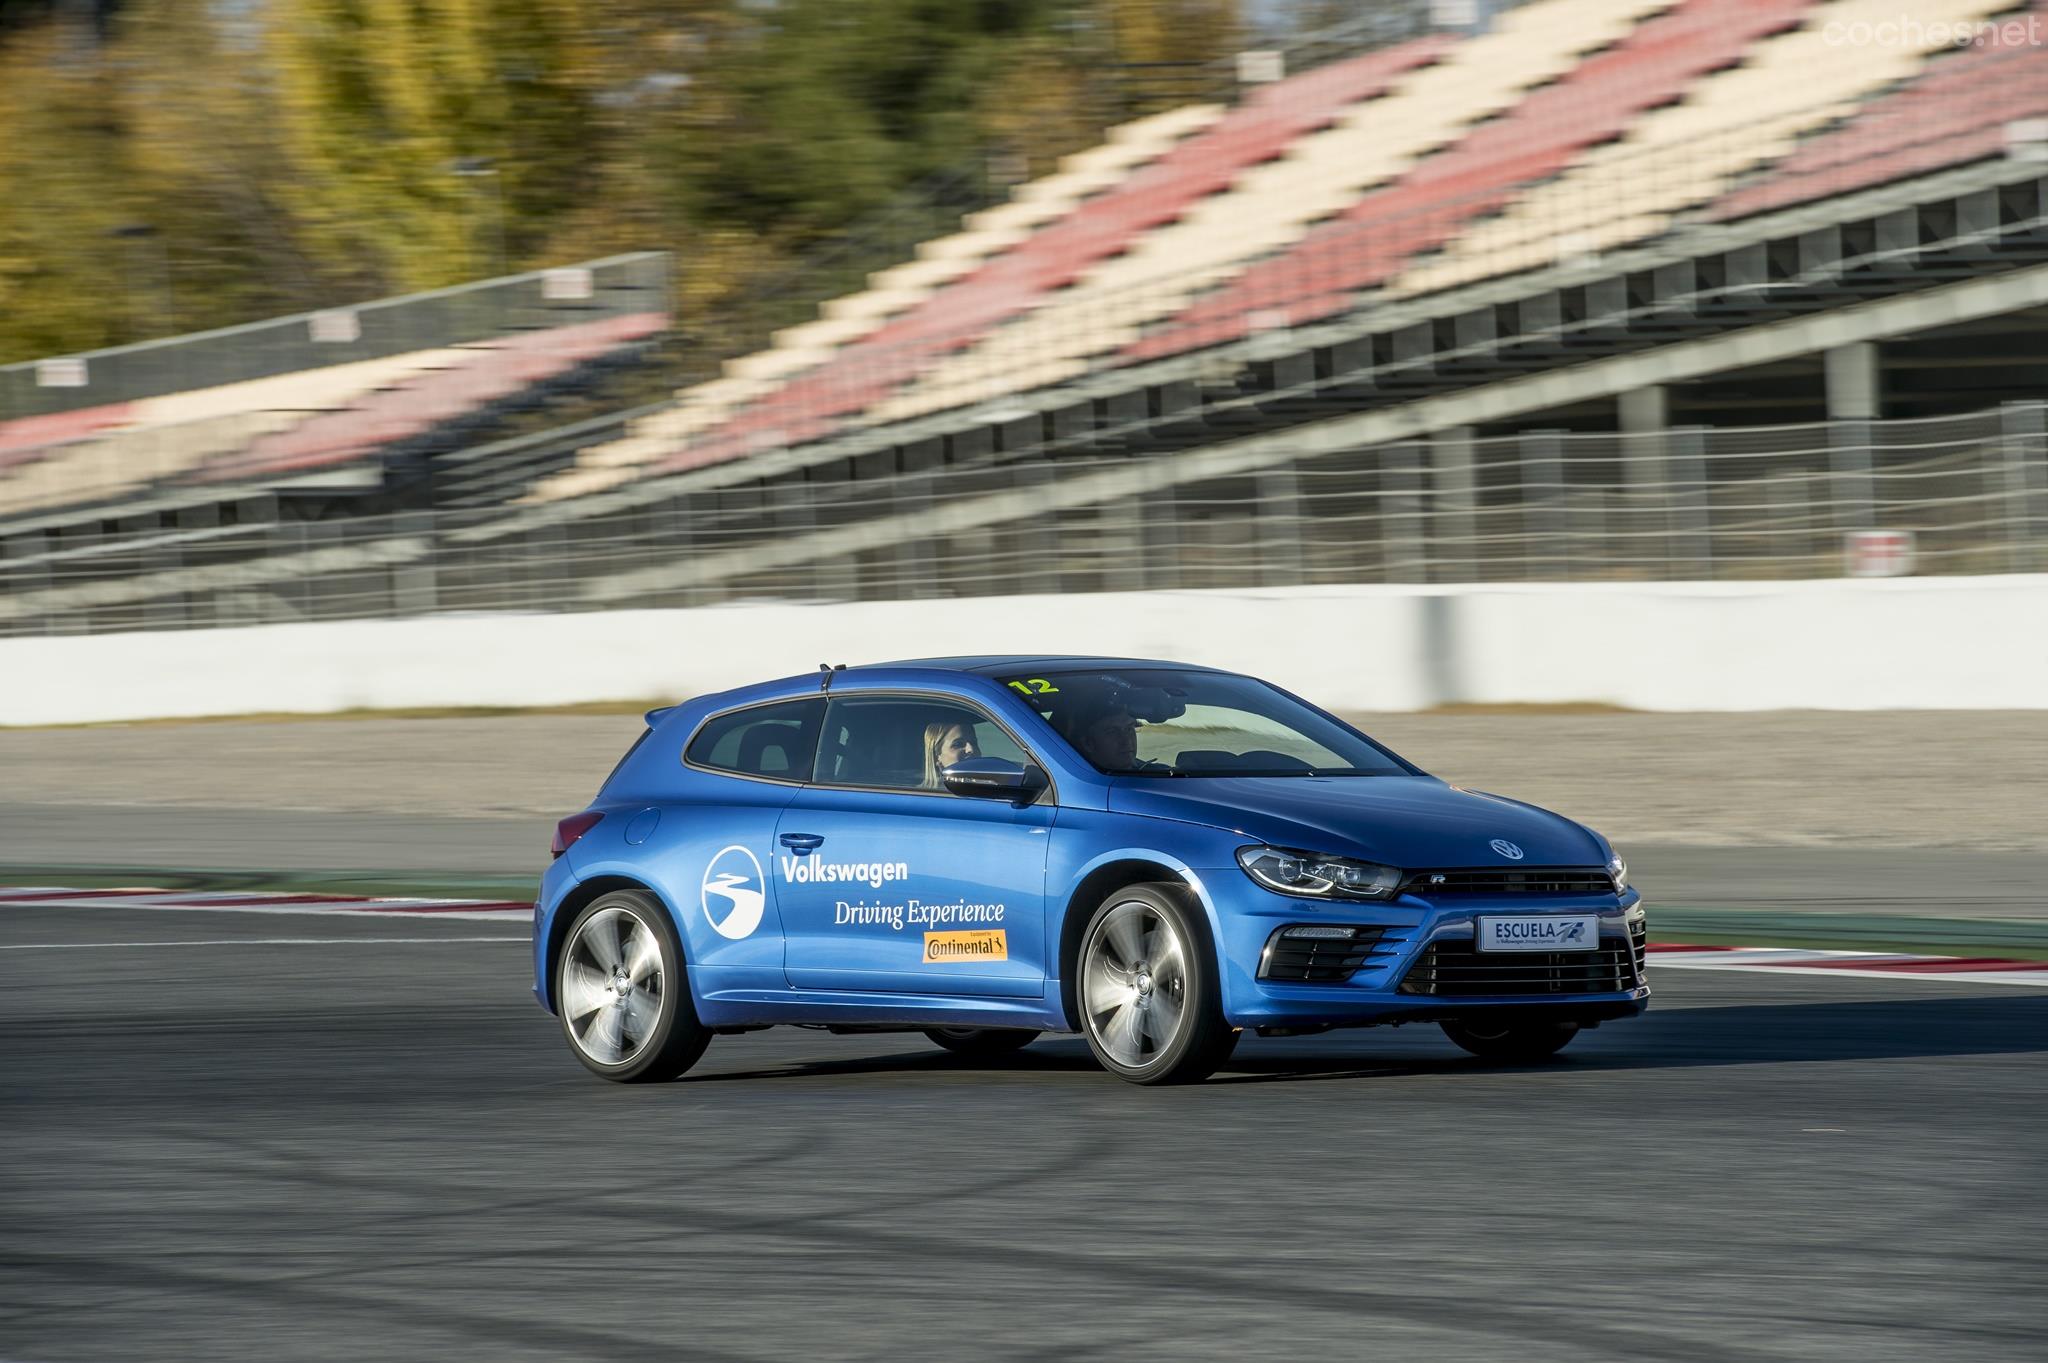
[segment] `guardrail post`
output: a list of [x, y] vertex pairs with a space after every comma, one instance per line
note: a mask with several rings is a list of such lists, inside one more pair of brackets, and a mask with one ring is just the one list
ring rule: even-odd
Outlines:
[[[893, 595], [898, 599], [929, 598], [938, 594], [932, 572], [932, 538], [922, 531], [913, 530], [902, 535], [896, 546], [897, 588]], [[930, 473], [921, 471], [902, 475], [895, 485], [894, 496], [896, 513], [914, 525], [928, 514], [931, 504], [932, 479]]]
[[1571, 559], [1564, 508], [1564, 465], [1562, 459], [1562, 443], [1566, 432], [1553, 429], [1522, 432], [1517, 438], [1525, 530], [1528, 536], [1525, 560], [1530, 577], [1542, 578], [1548, 570], [1561, 568], [1560, 576], [1567, 579], [1571, 576]]
[[[36, 561], [23, 565], [17, 561], [27, 559], [39, 560], [47, 547], [43, 532], [30, 532], [9, 537], [0, 543], [0, 596], [21, 597], [44, 590], [52, 584], [47, 561]], [[39, 623], [41, 632], [52, 632], [49, 615], [45, 614], [38, 622], [31, 617], [17, 619], [4, 630], [9, 634], [31, 633]]]
[[1632, 559], [1652, 561], [1654, 578], [1669, 575], [1672, 544], [1651, 537], [1660, 531], [1668, 537], [1674, 517], [1667, 500], [1670, 493], [1669, 401], [1667, 389], [1660, 385], [1649, 385], [1623, 393], [1617, 399], [1623, 489], [1627, 492], [1624, 512], [1616, 518], [1622, 541]]
[[419, 539], [427, 546], [423, 558], [395, 566], [393, 577], [394, 607], [399, 615], [428, 615], [438, 609], [437, 562], [438, 546], [435, 517], [431, 512], [412, 512], [399, 515], [397, 528], [402, 537]]
[[[771, 513], [783, 538], [800, 540], [816, 535], [819, 527], [817, 511], [818, 487], [808, 482], [794, 481], [777, 485], [773, 491], [774, 504]], [[834, 597], [835, 577], [828, 560], [821, 557], [812, 559], [800, 570], [808, 580], [807, 590], [815, 599], [826, 600]]]
[[1830, 457], [1837, 528], [1843, 530], [1869, 528], [1875, 523], [1872, 454], [1872, 423], [1879, 415], [1879, 358], [1876, 344], [1858, 341], [1833, 348], [1825, 354], [1826, 393], [1830, 425]]
[[1381, 514], [1379, 518], [1383, 551], [1384, 577], [1387, 582], [1423, 583], [1429, 580], [1426, 521], [1425, 449], [1417, 442], [1398, 442], [1380, 447]]
[[[670, 498], [659, 519], [662, 537], [666, 540], [663, 557], [678, 562], [687, 562], [692, 558], [698, 533], [692, 497], [687, 493], [679, 493]], [[692, 584], [681, 588], [679, 594], [682, 606], [694, 606], [701, 603], [703, 594], [701, 586]]]
[[[166, 592], [150, 596], [144, 605], [143, 618], [146, 626], [159, 628], [180, 626], [186, 623], [185, 603], [182, 594]], [[175, 573], [182, 567], [182, 555], [177, 544], [155, 546], [144, 551], [140, 558], [139, 567], [146, 576], [153, 578]]]
[[1300, 538], [1299, 481], [1295, 466], [1288, 464], [1267, 469], [1256, 475], [1257, 495], [1255, 510], [1259, 562], [1257, 575], [1261, 585], [1278, 586], [1297, 585], [1305, 580], [1305, 567]]
[[1181, 584], [1181, 546], [1177, 485], [1169, 484], [1138, 498], [1139, 529], [1138, 540], [1143, 586], [1154, 589], [1177, 589]]
[[1705, 428], [1692, 426], [1671, 430], [1666, 438], [1668, 476], [1676, 532], [1672, 557], [1682, 575], [1706, 581], [1714, 576], [1711, 515], [1708, 486], [1704, 470]]
[[[273, 591], [265, 593], [251, 592], [252, 604], [259, 600], [268, 604], [271, 622], [285, 622], [307, 618], [310, 586], [304, 574], [282, 577]], [[277, 520], [270, 525], [271, 557], [284, 560], [305, 552], [308, 547], [306, 523]]]
[[2037, 567], [2036, 541], [2048, 536], [2048, 487], [2048, 434], [2047, 409], [2040, 403], [2009, 402], [2000, 409], [2001, 439], [2006, 493], [2009, 564], [2012, 572], [2025, 572]]
[[1031, 509], [1014, 523], [1018, 549], [1015, 577], [1018, 590], [1025, 593], [1058, 594], [1061, 582], [1060, 537], [1056, 514], [1042, 506], [1045, 490], [1053, 482], [1054, 468], [1043, 460], [1027, 458], [1016, 464], [1013, 475], [1016, 490]]
[[1439, 579], [1450, 583], [1474, 580], [1479, 558], [1476, 539], [1476, 492], [1473, 466], [1474, 444], [1471, 427], [1456, 427], [1434, 433], [1430, 441], [1435, 506], [1434, 557]]

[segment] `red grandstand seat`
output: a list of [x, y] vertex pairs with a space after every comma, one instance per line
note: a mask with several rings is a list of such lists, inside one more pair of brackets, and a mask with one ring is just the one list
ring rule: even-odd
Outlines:
[[0, 469], [35, 460], [48, 448], [130, 424], [134, 418], [135, 403], [114, 403], [31, 417], [20, 418], [0, 424]]
[[1126, 360], [1155, 358], [1232, 340], [1273, 319], [1296, 324], [1344, 311], [1357, 293], [1395, 276], [1408, 260], [1455, 237], [1469, 222], [1501, 208], [1522, 188], [1556, 174], [1587, 148], [1620, 135], [1639, 113], [1679, 99], [1692, 81], [1737, 62], [1750, 43], [1797, 26], [1811, 0], [1690, 0], [1640, 25], [1618, 44], [1588, 57], [1561, 80], [1532, 92], [1505, 116], [1486, 123], [1382, 190], [1363, 196], [1339, 218], [1310, 233], [1290, 250], [1250, 268], [1126, 350]]

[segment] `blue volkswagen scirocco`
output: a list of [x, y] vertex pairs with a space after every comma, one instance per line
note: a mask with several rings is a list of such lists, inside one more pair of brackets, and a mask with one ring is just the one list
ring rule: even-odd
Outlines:
[[614, 1081], [668, 1079], [691, 1067], [714, 1037], [791, 1023], [854, 1032], [909, 1030], [970, 1056], [1013, 1052], [1044, 1032], [1080, 1032], [1105, 1069], [1137, 1084], [1200, 1080], [1225, 1062], [1243, 1031], [1293, 1036], [1343, 1027], [1430, 1021], [1473, 1054], [1510, 1062], [1551, 1056], [1583, 1029], [1645, 1008], [1645, 913], [1622, 860], [1599, 833], [1538, 807], [1445, 784], [1309, 702], [1252, 677], [1175, 663], [1073, 657], [973, 657], [832, 668], [657, 709], [588, 809], [559, 823], [534, 922], [535, 992], [586, 1067]]

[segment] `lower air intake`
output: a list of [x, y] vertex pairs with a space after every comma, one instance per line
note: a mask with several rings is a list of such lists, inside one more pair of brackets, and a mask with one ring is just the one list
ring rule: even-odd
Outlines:
[[1621, 937], [1602, 937], [1597, 950], [1585, 952], [1479, 952], [1470, 940], [1435, 941], [1419, 955], [1399, 986], [1400, 994], [1453, 997], [1602, 994], [1630, 991], [1640, 984], [1639, 957], [1631, 941]]

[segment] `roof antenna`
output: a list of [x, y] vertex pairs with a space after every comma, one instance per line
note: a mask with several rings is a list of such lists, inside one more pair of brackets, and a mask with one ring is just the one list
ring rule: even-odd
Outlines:
[[829, 691], [833, 677], [833, 669], [829, 664], [820, 663], [821, 680], [820, 691]]

